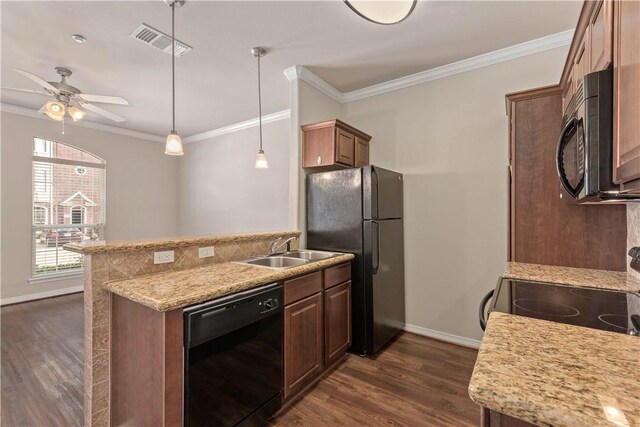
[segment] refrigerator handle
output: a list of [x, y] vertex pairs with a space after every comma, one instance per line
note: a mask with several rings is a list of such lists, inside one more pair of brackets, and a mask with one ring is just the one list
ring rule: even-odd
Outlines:
[[379, 196], [378, 192], [379, 188], [379, 179], [378, 175], [374, 166], [371, 166], [371, 171], [372, 177], [375, 177], [375, 193], [374, 193], [372, 188], [372, 197], [376, 196], [375, 197], [375, 214], [371, 216], [374, 219], [378, 219], [379, 215]]
[[380, 227], [378, 221], [374, 220], [372, 222], [372, 226], [374, 225], [376, 226], [375, 237], [375, 263], [371, 263], [373, 264], [373, 275], [376, 275], [378, 271], [379, 267], [380, 257]]

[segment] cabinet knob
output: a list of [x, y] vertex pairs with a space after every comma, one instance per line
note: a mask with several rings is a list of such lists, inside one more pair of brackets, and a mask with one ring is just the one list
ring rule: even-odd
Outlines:
[[321, 156], [318, 156], [317, 160], [317, 164], [320, 165], [322, 164], [322, 160]]

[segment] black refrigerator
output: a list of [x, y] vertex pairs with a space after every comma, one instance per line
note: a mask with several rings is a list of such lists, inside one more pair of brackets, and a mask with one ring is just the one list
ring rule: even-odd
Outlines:
[[401, 174], [374, 166], [359, 168], [310, 174], [306, 178], [307, 210], [307, 246], [311, 249], [354, 253], [355, 257], [352, 266], [352, 331], [353, 343], [350, 351], [363, 355], [375, 353], [388, 342], [405, 326], [403, 218], [403, 178]]

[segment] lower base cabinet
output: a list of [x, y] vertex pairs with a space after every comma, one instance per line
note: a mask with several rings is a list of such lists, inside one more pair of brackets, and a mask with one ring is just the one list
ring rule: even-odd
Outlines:
[[284, 312], [284, 395], [285, 399], [301, 390], [323, 370], [324, 365], [323, 308], [322, 293], [317, 293], [300, 301], [286, 306]]
[[342, 357], [347, 350], [351, 345], [351, 281], [349, 281], [324, 291], [324, 298], [325, 339], [325, 357], [326, 365], [329, 366]]
[[525, 421], [482, 407], [481, 410], [481, 427], [534, 427], [535, 425]]
[[285, 303], [284, 314], [284, 374], [283, 401], [289, 401], [317, 379], [321, 374], [344, 356], [351, 345], [351, 275], [350, 264], [344, 264], [321, 271], [296, 278], [284, 282]]

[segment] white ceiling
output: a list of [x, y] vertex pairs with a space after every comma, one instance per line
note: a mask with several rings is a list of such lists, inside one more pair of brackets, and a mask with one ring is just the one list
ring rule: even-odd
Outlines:
[[[580, 12], [582, 1], [420, 1], [409, 19], [395, 26], [380, 26], [359, 18], [341, 1], [190, 1], [176, 12], [176, 37], [194, 47], [193, 51], [176, 60], [177, 130], [187, 136], [257, 117], [256, 59], [250, 53], [250, 47], [263, 46], [270, 50], [262, 62], [263, 88], [263, 112], [267, 114], [289, 108], [289, 86], [282, 70], [294, 65], [303, 65], [341, 91], [347, 92], [573, 28]], [[18, 68], [33, 72], [49, 81], [57, 79], [53, 66], [68, 66], [74, 73], [69, 82], [86, 93], [122, 96], [130, 102], [130, 106], [100, 105], [128, 119], [117, 126], [156, 135], [166, 135], [171, 124], [170, 56], [130, 38], [129, 34], [143, 22], [170, 34], [170, 10], [161, 0], [151, 1], [1, 1], [1, 86], [37, 89], [36, 85], [10, 69]], [[37, 109], [46, 101], [46, 97], [2, 90], [2, 102]], [[70, 39], [73, 33], [83, 34], [88, 41], [81, 45]], [[116, 124], [91, 114], [86, 119], [107, 124]]]

